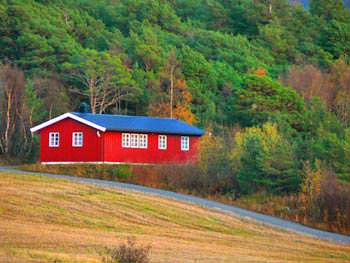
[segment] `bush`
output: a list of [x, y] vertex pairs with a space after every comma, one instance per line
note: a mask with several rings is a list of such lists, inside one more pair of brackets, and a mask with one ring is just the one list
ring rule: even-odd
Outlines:
[[146, 263], [150, 262], [149, 259], [149, 255], [151, 247], [148, 245], [149, 246], [137, 245], [135, 239], [136, 238], [128, 238], [126, 243], [124, 243], [115, 248], [110, 249], [107, 249], [106, 253], [107, 255], [103, 258], [103, 262], [106, 263]]
[[235, 138], [236, 144], [232, 152], [232, 161], [236, 163], [238, 170], [238, 174], [237, 179], [239, 183], [242, 193], [247, 194], [254, 193], [260, 191], [267, 191], [271, 193], [280, 194], [295, 192], [299, 190], [301, 180], [297, 166], [297, 159], [295, 155], [295, 150], [293, 146], [288, 140], [284, 134], [279, 131], [276, 124], [267, 123], [260, 127], [247, 128], [244, 132], [237, 132]]
[[326, 168], [322, 162], [317, 161], [314, 168], [307, 162], [304, 168], [303, 197], [302, 195], [302, 205], [305, 209], [307, 219], [315, 225], [322, 224], [326, 225], [327, 230], [340, 232], [348, 234], [350, 230], [350, 183], [341, 183], [334, 172], [328, 168]]
[[312, 204], [312, 219], [316, 222], [323, 222], [328, 224], [330, 229], [335, 231], [344, 230], [350, 231], [350, 184], [342, 184], [338, 182], [336, 175], [332, 172], [327, 172], [321, 183], [320, 192], [314, 200]]
[[230, 155], [232, 144], [232, 133], [220, 136], [206, 135], [201, 139], [199, 160], [195, 163], [184, 165], [138, 166], [132, 166], [132, 172], [131, 181], [138, 184], [159, 188], [196, 194], [203, 196], [214, 195], [231, 195], [238, 192], [238, 185], [236, 181], [234, 169], [230, 160]]

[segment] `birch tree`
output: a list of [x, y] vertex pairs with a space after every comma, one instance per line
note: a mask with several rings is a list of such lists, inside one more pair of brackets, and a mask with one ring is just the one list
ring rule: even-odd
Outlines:
[[15, 66], [13, 66], [10, 64], [5, 64], [0, 67], [0, 119], [1, 123], [0, 130], [0, 148], [1, 152], [7, 155], [10, 153], [11, 147], [15, 142], [15, 137], [19, 132], [21, 130], [19, 121], [22, 107], [23, 105], [23, 98], [25, 87], [25, 81], [23, 72]]
[[170, 111], [170, 118], [173, 118], [174, 100], [174, 84], [176, 80], [175, 78], [178, 77], [175, 75], [179, 72], [177, 72], [180, 68], [180, 63], [177, 59], [174, 50], [171, 50], [165, 63], [165, 68], [164, 66], [165, 74], [169, 75], [167, 77], [170, 83], [169, 91], [170, 101], [169, 105]]
[[157, 96], [155, 102], [151, 103], [148, 113], [151, 115], [181, 119], [191, 124], [195, 122], [195, 116], [192, 112], [190, 106], [192, 102], [192, 95], [189, 91], [181, 69], [181, 63], [177, 58], [174, 50], [170, 50], [167, 58], [164, 62], [161, 72], [159, 74], [160, 81], [160, 85]]
[[83, 86], [78, 89], [76, 88], [71, 90], [72, 92], [89, 98], [92, 113], [103, 113], [109, 110], [113, 106], [120, 105], [121, 101], [127, 101], [132, 100], [139, 91], [132, 79], [131, 70], [124, 65], [120, 56], [118, 55], [112, 55], [107, 52], [99, 52], [95, 50], [86, 49], [79, 55], [74, 57], [72, 63], [66, 63], [64, 66], [68, 72], [68, 76], [73, 80], [78, 82], [77, 84]]

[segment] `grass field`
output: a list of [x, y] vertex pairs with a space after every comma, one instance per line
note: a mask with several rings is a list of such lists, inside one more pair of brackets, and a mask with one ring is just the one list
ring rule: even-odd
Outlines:
[[195, 206], [157, 197], [81, 184], [35, 176], [0, 173], [0, 262], [56, 262], [101, 262], [102, 255], [106, 247], [114, 247], [131, 235], [139, 242], [152, 245], [151, 256], [152, 262], [350, 262], [350, 246], [340, 245], [270, 228], [262, 225]]

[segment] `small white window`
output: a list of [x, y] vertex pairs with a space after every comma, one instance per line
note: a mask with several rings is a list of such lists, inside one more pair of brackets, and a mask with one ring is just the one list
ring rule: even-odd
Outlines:
[[158, 138], [158, 149], [167, 149], [167, 136], [165, 135], [159, 135]]
[[148, 144], [148, 135], [146, 134], [140, 134], [139, 137], [139, 148], [143, 148], [146, 149]]
[[128, 133], [123, 133], [122, 136], [122, 147], [125, 148], [129, 148], [130, 146], [130, 134]]
[[72, 137], [72, 146], [75, 147], [82, 147], [83, 145], [83, 133], [81, 132], [73, 132]]
[[50, 132], [49, 135], [49, 147], [59, 147], [59, 133], [57, 132]]
[[138, 148], [139, 135], [137, 134], [130, 134], [130, 147], [133, 148]]
[[184, 151], [188, 151], [189, 149], [189, 137], [187, 136], [181, 136], [181, 150]]

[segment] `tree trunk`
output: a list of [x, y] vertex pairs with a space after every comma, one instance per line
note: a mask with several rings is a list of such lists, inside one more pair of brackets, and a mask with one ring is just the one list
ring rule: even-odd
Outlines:
[[91, 111], [94, 115], [96, 112], [96, 105], [95, 88], [95, 77], [93, 77], [95, 76], [91, 77], [89, 85], [90, 93], [90, 99]]
[[52, 117], [53, 104], [51, 104], [49, 110], [49, 119], [53, 118]]
[[171, 67], [170, 74], [170, 118], [173, 118], [173, 100], [174, 84], [174, 67]]
[[12, 92], [10, 91], [8, 91], [7, 105], [6, 119], [7, 119], [5, 131], [4, 136], [4, 150], [5, 154], [8, 154], [9, 150], [9, 135], [11, 123], [11, 119], [12, 101]]

